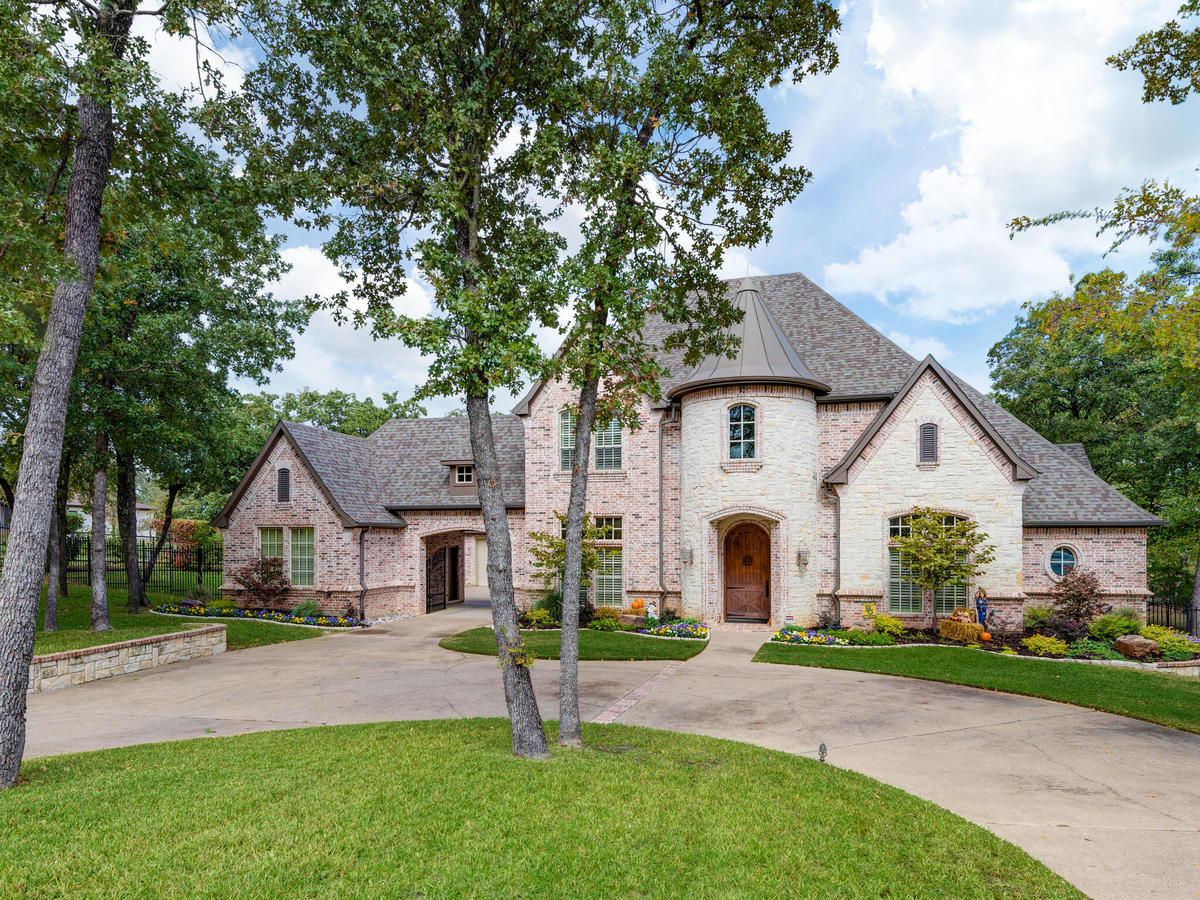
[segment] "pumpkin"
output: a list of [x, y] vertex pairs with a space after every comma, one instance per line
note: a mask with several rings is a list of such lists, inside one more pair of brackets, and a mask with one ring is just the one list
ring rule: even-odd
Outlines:
[[641, 598], [637, 598], [632, 601], [631, 607], [636, 610], [643, 609], [645, 604]]
[[991, 641], [992, 637], [990, 633], [986, 632], [982, 632], [979, 636], [980, 640], [985, 641]]

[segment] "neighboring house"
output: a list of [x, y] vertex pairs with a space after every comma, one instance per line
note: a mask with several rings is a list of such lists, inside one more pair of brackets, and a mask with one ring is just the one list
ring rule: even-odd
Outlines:
[[[643, 401], [640, 430], [599, 427], [591, 454], [588, 509], [611, 530], [589, 593], [597, 605], [629, 606], [636, 597], [708, 620], [810, 624], [823, 612], [860, 625], [872, 606], [919, 626], [986, 588], [998, 627], [1016, 626], [1023, 603], [1045, 600], [1060, 575], [1075, 567], [1095, 573], [1111, 603], [1143, 605], [1147, 597], [1146, 530], [1161, 522], [1094, 475], [1082, 445], [1053, 445], [930, 358], [918, 362], [800, 274], [749, 279], [734, 295], [745, 312], [737, 358], [710, 357], [689, 371], [676, 353], [662, 358], [671, 375], [663, 384], [664, 402]], [[215, 523], [225, 534], [226, 592], [238, 593], [231, 573], [262, 555], [283, 557], [298, 595], [315, 597], [329, 610], [355, 609], [369, 615], [430, 612], [462, 599], [467, 585], [486, 584], [486, 550], [465, 418], [394, 420], [366, 439], [280, 422]], [[514, 577], [520, 599], [528, 603], [541, 589], [530, 564], [529, 533], [560, 528], [553, 511], [566, 509], [574, 437], [573, 392], [563, 383], [538, 384], [509, 415], [493, 416], [514, 549]], [[976, 520], [997, 547], [994, 563], [974, 582], [924, 593], [906, 578], [905, 560], [892, 544], [916, 504]], [[661, 322], [649, 324], [647, 338], [658, 344], [667, 328]]]
[[[154, 506], [139, 502], [136, 505], [137, 535], [144, 537], [152, 537], [156, 535], [152, 524], [155, 517]], [[80, 533], [90, 533], [91, 525], [90, 502], [85, 505], [85, 501], [76, 495], [68, 498], [67, 511], [78, 513], [82, 518]], [[117, 534], [118, 530], [116, 512], [110, 508], [107, 517], [107, 532], [113, 535]]]

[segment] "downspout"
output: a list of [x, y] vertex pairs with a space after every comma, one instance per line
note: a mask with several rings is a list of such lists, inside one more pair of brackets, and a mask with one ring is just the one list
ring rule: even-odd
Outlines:
[[664, 426], [678, 421], [676, 414], [679, 408], [673, 403], [669, 403], [667, 408], [660, 420], [658, 439], [658, 479], [659, 513], [658, 519], [659, 533], [659, 553], [658, 568], [660, 595], [658, 611], [661, 616], [665, 608], [665, 600], [667, 592], [665, 581], [665, 570], [664, 522], [665, 514], [664, 478]]
[[834, 502], [835, 529], [834, 538], [834, 582], [831, 591], [831, 598], [834, 610], [834, 628], [841, 628], [840, 601], [838, 594], [840, 587], [840, 540], [841, 536], [840, 519], [840, 496], [834, 491], [830, 491], [828, 484], [824, 484], [824, 494]]
[[359, 600], [359, 616], [360, 622], [365, 621], [365, 598], [367, 591], [367, 587], [365, 579], [365, 537], [370, 527], [360, 528], [359, 541], [359, 577], [361, 590]]

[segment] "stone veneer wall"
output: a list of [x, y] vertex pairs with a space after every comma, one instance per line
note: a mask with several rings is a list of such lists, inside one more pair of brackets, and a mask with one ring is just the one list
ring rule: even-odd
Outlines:
[[[767, 528], [771, 543], [771, 622], [779, 626], [790, 620], [807, 625], [816, 618], [818, 566], [812, 558], [819, 552], [817, 521], [818, 468], [818, 418], [813, 391], [803, 388], [779, 385], [741, 385], [697, 391], [681, 398], [681, 545], [692, 550], [692, 561], [682, 566], [684, 612], [712, 623], [724, 621], [723, 541], [728, 530], [740, 522], [753, 521]], [[728, 459], [728, 408], [740, 402], [756, 406], [756, 460]], [[806, 545], [811, 553], [809, 566], [802, 568], [797, 564], [797, 549]]]
[[226, 651], [226, 626], [221, 623], [169, 634], [158, 635], [106, 645], [37, 656], [31, 661], [29, 693], [47, 691], [121, 675], [185, 660], [212, 656]]
[[[1012, 480], [1012, 467], [935, 374], [927, 373], [911, 390], [851, 468], [848, 484], [835, 486], [842, 499], [842, 622], [847, 625], [863, 624], [862, 603], [874, 602], [882, 613], [887, 611], [888, 565], [888, 518], [910, 511], [915, 505], [930, 506], [976, 520], [996, 546], [995, 561], [970, 587], [972, 594], [979, 585], [986, 589], [1000, 620], [1007, 617], [1006, 607], [1020, 605], [1023, 588], [1023, 552], [1022, 498], [1025, 483]], [[918, 426], [931, 422], [939, 425], [939, 463], [917, 464]], [[922, 614], [900, 616], [910, 626], [928, 625], [932, 620], [932, 598], [927, 593]]]

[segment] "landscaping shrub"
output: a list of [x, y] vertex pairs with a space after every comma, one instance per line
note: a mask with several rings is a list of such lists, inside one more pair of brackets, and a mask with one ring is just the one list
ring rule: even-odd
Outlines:
[[1031, 652], [1038, 656], [1045, 657], [1061, 657], [1066, 655], [1068, 651], [1068, 646], [1066, 642], [1058, 638], [1042, 635], [1035, 635], [1022, 640], [1022, 645]]
[[265, 557], [247, 563], [232, 573], [232, 578], [246, 593], [250, 601], [250, 605], [272, 608], [284, 601], [291, 588], [291, 583], [285, 569], [283, 559], [279, 557]]
[[310, 598], [303, 600], [292, 609], [291, 616], [299, 618], [305, 618], [318, 615], [320, 612], [320, 607], [316, 600]]
[[1026, 606], [1023, 612], [1023, 623], [1026, 629], [1034, 629], [1048, 626], [1050, 620], [1053, 615], [1053, 609], [1047, 605]]
[[1176, 660], [1189, 659], [1193, 656], [1200, 655], [1200, 639], [1193, 638], [1183, 633], [1171, 628], [1159, 625], [1146, 625], [1141, 630], [1141, 635], [1156, 642], [1165, 658]]
[[[660, 624], [669, 624], [684, 621], [679, 614], [675, 610], [663, 608], [659, 613], [658, 620]], [[694, 620], [686, 620], [689, 621], [696, 621]]]
[[[547, 590], [534, 605], [534, 609], [546, 610], [556, 622], [561, 622], [562, 618], [563, 598], [560, 590]], [[579, 623], [581, 627], [587, 626], [595, 614], [595, 609], [586, 598], [581, 598], [579, 602]]]
[[1090, 636], [1098, 640], [1111, 642], [1124, 635], [1140, 633], [1143, 627], [1142, 617], [1134, 610], [1115, 610], [1112, 612], [1095, 618], [1088, 625], [1087, 629]]
[[905, 632], [905, 627], [899, 618], [888, 615], [877, 614], [874, 621], [874, 631], [892, 636], [893, 638], [902, 636]]
[[201, 584], [196, 584], [185, 596], [185, 601], [197, 604], [203, 606], [208, 606], [212, 605], [212, 594], [206, 587]]
[[622, 627], [616, 618], [604, 617], [596, 617], [591, 620], [587, 627], [593, 630], [603, 631], [608, 632], [622, 630]]
[[1098, 579], [1091, 573], [1073, 569], [1062, 577], [1051, 592], [1056, 613], [1078, 622], [1087, 622], [1094, 618], [1102, 611], [1104, 604]]
[[618, 619], [621, 614], [621, 609], [617, 607], [605, 606], [595, 607], [593, 619]]
[[1085, 638], [1081, 638], [1071, 643], [1067, 654], [1073, 658], [1086, 657], [1113, 660], [1124, 660], [1123, 656], [1112, 649], [1110, 644], [1100, 641]]
[[1050, 619], [1046, 627], [1051, 634], [1064, 640], [1069, 643], [1079, 640], [1087, 635], [1087, 626], [1085, 622], [1060, 614], [1054, 614]]
[[233, 601], [223, 597], [216, 597], [205, 605], [211, 610], [224, 610], [233, 609], [237, 606]]
[[884, 632], [851, 629], [847, 630], [829, 630], [825, 633], [844, 639], [845, 644], [863, 646], [881, 646], [894, 645], [896, 641], [895, 637], [891, 634]]
[[546, 629], [559, 627], [560, 623], [553, 618], [548, 610], [536, 608], [526, 613], [521, 624], [525, 627], [536, 629]]

